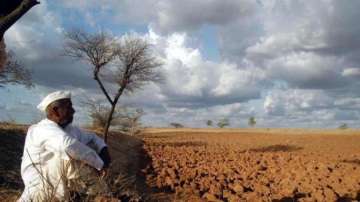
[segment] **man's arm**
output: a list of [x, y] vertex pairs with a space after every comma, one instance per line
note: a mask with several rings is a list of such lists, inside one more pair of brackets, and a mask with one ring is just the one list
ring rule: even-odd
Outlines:
[[79, 160], [97, 169], [98, 170], [102, 170], [104, 167], [104, 162], [102, 159], [94, 150], [73, 138], [72, 137], [71, 143], [65, 148], [65, 152], [74, 159]]
[[96, 135], [95, 133], [86, 131], [81, 129], [77, 127], [72, 126], [68, 132], [72, 133], [76, 133], [74, 134], [82, 143], [87, 145], [93, 149], [99, 154], [104, 147], [108, 147], [107, 146], [103, 139]]
[[80, 137], [83, 142], [87, 142], [84, 144], [86, 144], [96, 150], [102, 160], [103, 160], [104, 164], [104, 168], [108, 168], [111, 162], [111, 157], [109, 152], [108, 147], [102, 138], [91, 132], [84, 131], [77, 128], [76, 132], [80, 134], [81, 137]]
[[45, 149], [46, 149], [55, 153], [60, 153], [62, 157], [67, 156], [67, 155], [74, 159], [81, 161], [97, 169], [97, 170], [101, 170], [104, 166], [104, 162], [94, 150], [82, 143], [76, 139], [66, 134], [59, 131], [52, 131], [51, 135], [49, 135], [44, 143]]

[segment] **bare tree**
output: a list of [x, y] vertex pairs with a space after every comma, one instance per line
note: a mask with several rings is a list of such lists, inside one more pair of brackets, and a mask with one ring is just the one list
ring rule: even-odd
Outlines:
[[[111, 107], [103, 134], [104, 136], [104, 140], [107, 141], [107, 135], [116, 106], [121, 95], [125, 92], [131, 93], [140, 88], [149, 82], [157, 82], [161, 80], [161, 77], [157, 69], [161, 64], [151, 53], [149, 44], [145, 40], [131, 36], [126, 36], [117, 41], [117, 40], [104, 32], [92, 34], [79, 30], [74, 30], [66, 33], [65, 50], [65, 55], [88, 62], [91, 66], [93, 70], [93, 77], [97, 82], [100, 88], [105, 96]], [[113, 96], [109, 92], [105, 87], [103, 83], [103, 79], [114, 84], [118, 87]], [[105, 69], [110, 76], [104, 77], [105, 73]]]
[[31, 76], [31, 72], [20, 65], [19, 62], [14, 59], [13, 60], [13, 55], [12, 53], [8, 53], [8, 58], [9, 58], [4, 66], [4, 68], [0, 73], [0, 87], [2, 87], [6, 84], [20, 84], [24, 85], [28, 87], [32, 87]]
[[0, 72], [4, 69], [7, 62], [6, 51], [5, 47], [6, 48], [4, 40], [4, 35], [7, 30], [16, 22], [27, 12], [34, 6], [40, 3], [36, 0], [1, 0], [0, 13]]

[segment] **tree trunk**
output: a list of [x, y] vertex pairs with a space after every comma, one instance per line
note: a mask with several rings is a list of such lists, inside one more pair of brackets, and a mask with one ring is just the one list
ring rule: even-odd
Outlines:
[[111, 124], [113, 114], [119, 98], [123, 92], [125, 88], [125, 86], [122, 86], [119, 90], [112, 104], [111, 110], [108, 116], [107, 123], [106, 121], [106, 126], [104, 130], [104, 133], [103, 134], [105, 143], [107, 143], [107, 139], [109, 128]]
[[7, 61], [6, 47], [4, 41], [3, 37], [2, 39], [1, 37], [0, 46], [0, 76], [1, 74], [1, 73], [4, 68]]
[[34, 6], [40, 3], [36, 0], [23, 0], [19, 6], [10, 13], [0, 18], [0, 38], [2, 39], [4, 35], [5, 32], [17, 21], [28, 11]]
[[[109, 101], [111, 105], [114, 105], [114, 102], [113, 102], [105, 88], [98, 75], [99, 71], [100, 68], [96, 67], [96, 70], [94, 72], [94, 78], [98, 83], [98, 84], [100, 87], [102, 91], [106, 97], [108, 101]], [[115, 104], [116, 106], [116, 103]]]
[[116, 104], [117, 103], [113, 104], [112, 105], [111, 110], [108, 116], [107, 123], [106, 121], [106, 126], [104, 130], [104, 135], [103, 133], [105, 143], [107, 143], [107, 141], [108, 131], [111, 124], [113, 114], [115, 110]]

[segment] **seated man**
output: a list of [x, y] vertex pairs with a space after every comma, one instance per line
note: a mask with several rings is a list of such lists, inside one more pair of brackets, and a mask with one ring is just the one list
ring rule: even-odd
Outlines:
[[86, 164], [87, 167], [91, 167], [97, 170], [100, 175], [105, 174], [110, 162], [110, 158], [106, 144], [102, 139], [94, 134], [82, 131], [78, 128], [71, 125], [75, 111], [72, 106], [71, 97], [70, 93], [66, 91], [58, 91], [47, 95], [38, 106], [40, 110], [46, 112], [47, 118], [32, 126], [28, 130], [25, 143], [21, 166], [21, 173], [25, 188], [19, 201], [48, 201], [56, 199], [60, 201], [65, 200], [69, 197], [68, 181], [77, 177], [77, 166], [79, 162]]

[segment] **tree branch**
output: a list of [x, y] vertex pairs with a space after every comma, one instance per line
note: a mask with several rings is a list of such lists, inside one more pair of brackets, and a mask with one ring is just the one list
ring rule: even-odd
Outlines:
[[5, 32], [17, 21], [27, 12], [34, 6], [41, 3], [36, 0], [23, 0], [20, 5], [9, 14], [5, 16], [0, 19], [0, 39], [4, 38], [3, 37]]

